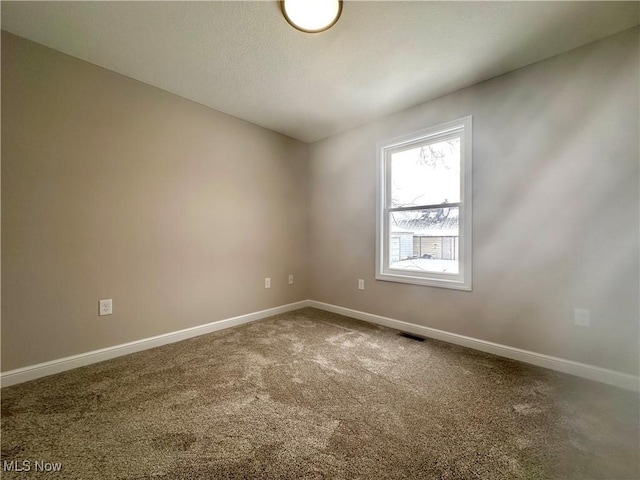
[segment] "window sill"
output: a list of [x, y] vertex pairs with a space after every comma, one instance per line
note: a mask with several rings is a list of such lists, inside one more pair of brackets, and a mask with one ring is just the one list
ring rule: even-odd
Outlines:
[[416, 276], [409, 273], [390, 273], [377, 273], [375, 278], [377, 280], [425, 286], [459, 290], [468, 291], [472, 291], [471, 282], [466, 282], [462, 279], [458, 278], [452, 279], [428, 277], [429, 276]]

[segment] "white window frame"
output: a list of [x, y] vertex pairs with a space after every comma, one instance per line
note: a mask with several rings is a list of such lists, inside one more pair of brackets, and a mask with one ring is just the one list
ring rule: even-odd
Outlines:
[[[379, 280], [472, 291], [472, 117], [468, 116], [416, 132], [377, 143], [377, 197], [376, 220], [376, 279]], [[459, 226], [459, 274], [448, 274], [429, 272], [411, 271], [403, 269], [394, 269], [389, 267], [389, 217], [391, 197], [390, 165], [393, 152], [404, 150], [442, 139], [449, 138], [453, 135], [460, 136], [460, 183]], [[420, 205], [411, 209], [436, 208], [440, 205]]]

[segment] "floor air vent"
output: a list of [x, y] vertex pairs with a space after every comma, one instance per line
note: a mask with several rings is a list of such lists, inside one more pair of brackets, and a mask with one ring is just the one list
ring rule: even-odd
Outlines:
[[398, 336], [404, 337], [409, 339], [421, 342], [423, 342], [425, 339], [421, 337], [408, 333], [404, 332], [400, 332], [399, 334], [398, 332]]

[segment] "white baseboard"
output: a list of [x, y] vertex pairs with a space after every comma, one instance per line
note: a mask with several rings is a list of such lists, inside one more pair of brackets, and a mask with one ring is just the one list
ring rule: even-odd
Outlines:
[[542, 354], [494, 343], [394, 319], [311, 300], [307, 306], [381, 325], [414, 334], [436, 339], [504, 357], [565, 373], [600, 382], [633, 391], [640, 391], [640, 378], [629, 374]]
[[185, 329], [136, 341], [72, 356], [0, 373], [0, 385], [5, 387], [25, 382], [80, 367], [125, 355], [156, 347], [251, 322], [282, 313], [302, 308], [308, 306], [308, 300], [302, 301], [239, 316], [218, 321], [203, 325]]
[[305, 300], [289, 304], [153, 337], [17, 369], [0, 373], [0, 383], [2, 387], [14, 385], [91, 364], [213, 332], [259, 320], [271, 316], [306, 307], [312, 307], [395, 329], [467, 347], [481, 351], [566, 373], [633, 391], [640, 391], [640, 377], [581, 363], [490, 342], [377, 315], [312, 300]]

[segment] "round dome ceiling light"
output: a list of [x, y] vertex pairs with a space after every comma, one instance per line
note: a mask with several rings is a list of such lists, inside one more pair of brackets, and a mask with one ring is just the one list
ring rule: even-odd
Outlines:
[[334, 25], [338, 20], [341, 14], [342, 8], [342, 0], [283, 0], [280, 2], [283, 15], [285, 18], [294, 28], [307, 33], [315, 33], [325, 31]]

